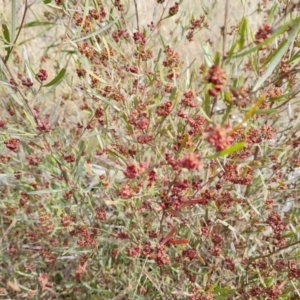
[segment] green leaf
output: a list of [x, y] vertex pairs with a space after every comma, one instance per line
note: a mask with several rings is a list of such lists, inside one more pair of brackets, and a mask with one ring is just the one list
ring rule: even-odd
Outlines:
[[42, 26], [53, 25], [57, 24], [53, 22], [41, 21], [32, 21], [34, 22], [30, 22], [24, 25], [23, 24], [23, 28], [35, 27]]
[[5, 43], [6, 44], [10, 44], [10, 35], [9, 30], [6, 24], [2, 24], [2, 29], [4, 37]]
[[278, 5], [276, 2], [272, 7], [269, 12], [269, 14], [267, 22], [268, 25], [271, 25], [274, 19], [275, 14], [277, 13]]
[[238, 44], [238, 42], [235, 42], [232, 46], [228, 52], [225, 62], [225, 64], [228, 64], [231, 60], [232, 56], [233, 58], [234, 52]]
[[53, 85], [61, 80], [63, 80], [61, 79], [65, 76], [66, 70], [64, 67], [52, 81], [45, 85], [42, 86], [44, 87], [48, 87]]
[[47, 4], [51, 3], [52, 0], [43, 0], [44, 4]]
[[221, 56], [219, 51], [216, 51], [215, 58], [214, 59], [214, 63], [215, 65], [219, 65], [220, 64]]
[[16, 5], [17, 1], [16, 0], [12, 0], [11, 5], [12, 5], [11, 8], [12, 6], [11, 15], [11, 41], [14, 42], [15, 42], [16, 34], [16, 24], [17, 8], [17, 3]]
[[64, 192], [65, 191], [69, 189], [67, 188], [61, 188], [59, 189], [50, 189], [40, 190], [32, 191], [28, 191], [27, 194], [34, 195], [40, 195], [54, 193]]
[[258, 109], [254, 112], [257, 114], [268, 114], [266, 115], [270, 114], [278, 112], [276, 111], [278, 110], [274, 108], [272, 109]]
[[167, 83], [165, 79], [164, 80], [163, 68], [161, 64], [157, 65], [159, 66], [159, 70], [160, 78], [163, 84], [166, 85]]
[[90, 34], [74, 40], [71, 42], [76, 43], [80, 41], [88, 39], [92, 37], [100, 34], [106, 31], [116, 23], [118, 22], [117, 18], [115, 21], [113, 21], [107, 25], [101, 28], [101, 29], [94, 32]]
[[177, 153], [181, 153], [182, 150], [185, 146], [188, 140], [189, 136], [187, 135], [186, 134], [182, 141], [179, 148]]
[[211, 155], [207, 157], [206, 158], [210, 159], [220, 157], [231, 154], [234, 152], [235, 152], [245, 147], [245, 143], [243, 142], [239, 142], [241, 143], [237, 143], [228, 148], [221, 151], [213, 155]]
[[6, 61], [8, 60], [11, 49], [10, 44], [10, 35], [9, 30], [7, 26], [8, 25], [2, 24], [2, 28], [4, 39], [4, 44], [5, 44], [4, 48], [6, 48], [6, 52], [7, 52], [5, 60]]
[[170, 100], [174, 100], [176, 95], [177, 89], [175, 86], [172, 90], [171, 94], [169, 98]]
[[204, 57], [205, 63], [209, 68], [213, 65], [212, 52], [212, 50], [209, 44], [207, 42], [206, 46], [205, 44], [202, 44], [202, 48], [204, 53]]
[[[236, 58], [243, 57], [247, 55], [260, 49], [261, 49], [262, 46], [267, 45], [271, 42], [278, 36], [286, 31], [286, 29], [294, 22], [288, 22], [282, 26], [277, 30], [276, 30], [274, 34], [261, 43], [247, 50], [240, 52], [236, 54], [229, 58]], [[227, 61], [229, 57], [230, 56], [228, 56]], [[298, 20], [298, 19], [300, 18], [295, 19]]]
[[222, 119], [222, 123], [221, 123], [223, 126], [228, 119], [229, 115], [232, 110], [232, 108], [233, 104], [231, 103], [230, 103], [227, 108], [225, 113]]
[[282, 57], [285, 55], [288, 50], [289, 47], [294, 40], [298, 33], [298, 31], [300, 24], [299, 25], [300, 18], [296, 18], [293, 23], [293, 26], [291, 30], [287, 39], [283, 41], [279, 48], [275, 51], [271, 58], [272, 59], [267, 69], [264, 73], [258, 80], [253, 88], [253, 91], [257, 91], [263, 84], [272, 73], [281, 61]]
[[164, 49], [166, 49], [166, 45], [162, 35], [160, 33], [160, 40], [162, 44]]
[[158, 54], [155, 64], [154, 69], [154, 71], [156, 71], [159, 64], [160, 58], [162, 51], [162, 50], [160, 47]]
[[208, 91], [205, 94], [204, 99], [204, 103], [203, 103], [205, 114], [209, 117], [211, 113], [210, 102], [211, 104], [211, 99], [209, 94]]
[[244, 48], [245, 38], [247, 34], [247, 27], [248, 23], [246, 18], [243, 18], [241, 24], [239, 32], [240, 36], [239, 43], [239, 49], [242, 50]]
[[[286, 39], [282, 41], [282, 42], [277, 49], [273, 52], [272, 52], [270, 56], [268, 56], [261, 67], [262, 68], [264, 68], [268, 63], [274, 59], [274, 56], [276, 59], [276, 55], [279, 55], [278, 52], [286, 50], [285, 49], [286, 43], [288, 43], [288, 40]], [[281, 49], [284, 48], [283, 50]]]

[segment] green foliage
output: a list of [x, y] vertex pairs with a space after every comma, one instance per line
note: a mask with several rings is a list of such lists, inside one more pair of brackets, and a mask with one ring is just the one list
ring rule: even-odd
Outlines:
[[[241, 299], [299, 299], [299, 215], [300, 147], [298, 42], [299, 28], [298, 6], [281, 1], [258, 6], [253, 14], [258, 26], [252, 25], [250, 10], [242, 0], [239, 4], [245, 13], [231, 18], [229, 1], [225, 1], [225, 14], [220, 27], [215, 17], [218, 1], [202, 3], [201, 9], [189, 1], [145, 3], [138, 1], [43, 1], [12, 1], [8, 11], [3, 8], [0, 86], [0, 170], [1, 278], [0, 295], [7, 299]], [[218, 30], [210, 35], [215, 26]]]

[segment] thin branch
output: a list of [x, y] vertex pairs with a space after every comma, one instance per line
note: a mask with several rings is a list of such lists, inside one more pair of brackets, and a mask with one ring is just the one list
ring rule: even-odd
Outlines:
[[227, 30], [228, 16], [229, 0], [226, 0], [225, 7], [224, 20], [224, 24], [222, 29], [223, 31], [222, 33], [223, 37], [222, 54], [222, 61], [221, 66], [223, 66], [226, 56], [226, 52], [225, 54], [226, 48], [226, 42]]
[[134, 0], [135, 12], [136, 17], [137, 27], [138, 33], [140, 31], [139, 28], [139, 16], [138, 11], [137, 2], [138, 1]]
[[283, 250], [296, 245], [300, 244], [300, 240], [299, 240], [295, 242], [282, 247], [271, 252], [267, 254], [258, 256], [251, 258], [250, 259], [248, 264], [246, 268], [246, 271], [255, 260], [263, 258], [267, 258]]
[[25, 0], [25, 7], [21, 22], [21, 24], [20, 24], [18, 32], [12, 44], [12, 45], [9, 50], [4, 60], [5, 65], [8, 60], [10, 55], [14, 48], [19, 37], [21, 31], [23, 27], [23, 25], [25, 21], [25, 17], [27, 13], [27, 11], [30, 6], [28, 4], [27, 0]]

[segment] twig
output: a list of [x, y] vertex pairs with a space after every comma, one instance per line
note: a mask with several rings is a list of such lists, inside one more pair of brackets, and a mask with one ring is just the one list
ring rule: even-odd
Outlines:
[[250, 259], [248, 264], [247, 265], [246, 269], [247, 271], [249, 267], [255, 260], [263, 258], [267, 258], [273, 255], [274, 254], [279, 252], [290, 247], [295, 246], [295, 245], [300, 244], [300, 240], [299, 240], [295, 242], [282, 247], [271, 252], [267, 254], [258, 256], [251, 258]]
[[134, 0], [135, 12], [136, 17], [137, 27], [138, 33], [140, 31], [139, 28], [139, 16], [138, 11], [137, 2], [138, 1]]
[[27, 11], [30, 6], [29, 7], [28, 2], [29, 1], [25, 0], [25, 7], [21, 22], [21, 24], [20, 24], [18, 32], [12, 44], [12, 45], [9, 50], [4, 60], [5, 63], [5, 65], [8, 60], [11, 53], [14, 48], [19, 37], [21, 31], [23, 27], [23, 25], [25, 21], [25, 17], [27, 13]]
[[[65, 32], [63, 36], [62, 41], [60, 45], [54, 58], [54, 62], [57, 58], [57, 57], [59, 54], [62, 48], [63, 44], [64, 43], [67, 36], [68, 31], [70, 30], [71, 24], [73, 18], [72, 14], [69, 19], [68, 24], [67, 24]], [[76, 7], [75, 5], [75, 10], [76, 12], [79, 5], [79, 0], [77, 0]]]
[[222, 33], [223, 37], [222, 54], [222, 61], [221, 66], [223, 66], [225, 59], [226, 55], [225, 54], [226, 48], [226, 44], [227, 28], [228, 16], [229, 0], [226, 0], [225, 7], [224, 20], [223, 31]]

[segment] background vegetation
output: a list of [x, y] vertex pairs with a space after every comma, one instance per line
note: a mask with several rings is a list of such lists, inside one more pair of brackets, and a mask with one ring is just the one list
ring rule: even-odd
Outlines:
[[237, 299], [300, 299], [299, 230], [299, 184], [300, 174], [299, 97], [299, 3], [290, 1], [261, 1], [250, 6], [244, 1], [199, 1], [196, 7], [194, 1], [141, 1], [52, 0], [20, 2], [14, 0], [4, 5], [1, 13], [0, 74], [0, 194], [1, 248], [0, 257], [1, 279], [0, 296], [4, 299]]

